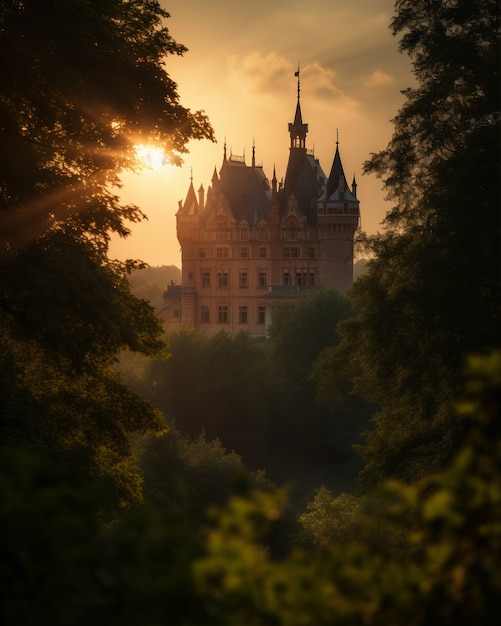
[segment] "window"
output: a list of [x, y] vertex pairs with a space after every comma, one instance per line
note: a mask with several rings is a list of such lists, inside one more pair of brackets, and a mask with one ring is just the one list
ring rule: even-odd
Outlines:
[[296, 286], [305, 286], [310, 283], [308, 283], [308, 273], [304, 270], [298, 270], [300, 271], [296, 271]]
[[229, 256], [229, 249], [226, 247], [217, 247], [216, 250], [216, 257], [219, 258], [228, 258]]
[[247, 324], [248, 322], [248, 307], [245, 305], [241, 305], [243, 306], [239, 306], [239, 324]]
[[308, 247], [307, 252], [307, 257], [311, 259], [316, 258], [316, 252], [314, 247]]
[[258, 254], [259, 258], [266, 258], [267, 256], [267, 248], [265, 247], [260, 247], [258, 250]]
[[210, 319], [209, 308], [208, 306], [201, 306], [201, 323], [209, 323]]
[[300, 256], [300, 248], [296, 246], [290, 247], [291, 246], [287, 246], [283, 248], [283, 257], [286, 258], [299, 258]]
[[246, 271], [240, 271], [239, 274], [239, 287], [242, 288], [247, 288], [248, 286], [248, 272]]
[[308, 285], [311, 286], [315, 286], [315, 273], [312, 271], [310, 271], [308, 275]]
[[226, 305], [220, 305], [218, 308], [218, 323], [223, 324], [227, 324], [228, 322], [228, 306]]
[[240, 240], [248, 240], [249, 236], [249, 232], [248, 228], [240, 228], [239, 231], [239, 236]]
[[289, 286], [292, 284], [290, 272], [288, 271], [283, 271], [282, 278], [282, 284], [285, 286]]
[[228, 276], [228, 272], [226, 271], [218, 271], [217, 276], [217, 286], [220, 288], [227, 288], [229, 283]]
[[201, 287], [206, 288], [210, 287], [210, 272], [208, 271], [202, 271], [201, 276]]
[[188, 274], [188, 278], [189, 280], [193, 280], [194, 274], [193, 276], [193, 272], [189, 272]]
[[240, 248], [240, 258], [248, 258], [248, 249], [247, 247], [244, 247]]
[[305, 286], [306, 284], [306, 273], [304, 273], [301, 271], [297, 271], [296, 274], [296, 286]]
[[258, 270], [258, 287], [261, 288], [265, 288], [267, 285], [267, 275], [266, 270], [260, 270], [262, 269]]
[[199, 248], [198, 254], [200, 258], [206, 258], [206, 249], [204, 248]]
[[268, 238], [268, 231], [266, 228], [260, 227], [258, 230], [258, 235], [260, 240], [267, 240]]
[[266, 310], [264, 306], [259, 306], [258, 309], [258, 324], [263, 325], [265, 324], [266, 316]]

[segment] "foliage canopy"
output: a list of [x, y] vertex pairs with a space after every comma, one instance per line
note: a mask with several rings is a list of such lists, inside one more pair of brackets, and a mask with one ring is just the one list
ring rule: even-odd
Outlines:
[[464, 359], [469, 353], [488, 351], [501, 345], [499, 321], [501, 310], [501, 277], [499, 224], [500, 118], [499, 8], [496, 0], [457, 0], [450, 2], [399, 0], [392, 24], [393, 34], [401, 36], [400, 49], [411, 56], [418, 85], [405, 91], [406, 101], [394, 120], [394, 134], [386, 149], [374, 155], [365, 167], [382, 178], [389, 197], [396, 204], [386, 217], [384, 233], [365, 240], [374, 257], [367, 273], [354, 284], [351, 297], [361, 313], [343, 326], [341, 348], [331, 355], [333, 374], [343, 367], [360, 393], [381, 409], [374, 419], [376, 426], [363, 449], [368, 483], [392, 474], [411, 478], [442, 466], [451, 456], [462, 430], [450, 412], [450, 404], [459, 387], [459, 375]]
[[129, 434], [163, 429], [164, 425], [154, 409], [125, 386], [113, 368], [115, 355], [125, 348], [150, 354], [162, 351], [161, 325], [149, 303], [132, 295], [124, 273], [138, 264], [110, 262], [106, 254], [111, 231], [126, 237], [128, 223], [145, 217], [137, 206], [122, 204], [117, 194], [122, 170], [139, 168], [134, 145], [151, 140], [162, 146], [173, 162], [179, 162], [189, 138], [213, 138], [210, 126], [203, 112], [191, 112], [180, 104], [176, 86], [166, 70], [167, 56], [186, 51], [172, 39], [164, 23], [169, 14], [152, 0], [6, 0], [0, 6], [0, 303], [0, 373], [3, 392], [0, 407], [0, 431], [3, 443], [37, 447], [78, 464], [87, 475], [107, 474], [117, 481], [116, 504], [140, 499], [140, 481], [131, 463]]

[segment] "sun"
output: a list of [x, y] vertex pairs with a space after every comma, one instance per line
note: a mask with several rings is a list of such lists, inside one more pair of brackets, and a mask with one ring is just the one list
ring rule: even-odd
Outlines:
[[170, 163], [169, 160], [163, 149], [157, 146], [151, 145], [140, 144], [135, 146], [136, 156], [142, 164], [144, 166], [151, 169], [158, 169]]

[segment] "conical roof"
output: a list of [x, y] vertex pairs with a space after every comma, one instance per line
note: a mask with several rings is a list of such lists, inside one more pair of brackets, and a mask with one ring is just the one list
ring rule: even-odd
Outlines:
[[348, 189], [347, 183], [341, 160], [338, 142], [336, 145], [336, 151], [326, 187], [326, 194], [327, 199], [331, 197], [339, 187], [341, 183], [342, 189]]
[[197, 215], [199, 211], [199, 207], [197, 197], [194, 188], [192, 179], [184, 202], [180, 208], [177, 214], [185, 216], [190, 215]]

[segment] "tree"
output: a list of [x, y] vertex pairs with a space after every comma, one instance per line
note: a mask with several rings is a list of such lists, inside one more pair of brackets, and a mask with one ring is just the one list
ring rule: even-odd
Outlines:
[[[362, 400], [350, 397], [350, 384], [344, 384], [333, 397], [330, 393], [331, 381], [323, 382], [323, 352], [337, 346], [340, 339], [337, 325], [355, 314], [347, 296], [335, 290], [323, 290], [310, 296], [301, 299], [292, 306], [284, 304], [276, 306], [272, 314], [271, 336], [271, 352], [287, 383], [292, 400], [289, 411], [281, 416], [282, 420], [274, 420], [275, 430], [275, 439], [289, 438], [293, 444], [317, 459], [323, 456], [330, 460], [339, 459], [346, 460], [352, 456], [352, 446], [358, 438], [360, 431], [367, 427], [370, 412]], [[329, 393], [325, 393], [325, 387], [329, 387]]]
[[213, 136], [203, 112], [192, 113], [180, 104], [176, 86], [166, 71], [167, 55], [185, 52], [171, 37], [164, 23], [168, 15], [155, 0], [25, 0], [6, 0], [0, 8], [0, 230], [0, 374], [1, 378], [0, 429], [3, 444], [37, 448], [78, 465], [87, 476], [106, 474], [116, 482], [115, 504], [122, 505], [140, 498], [140, 480], [134, 468], [129, 441], [131, 433], [163, 430], [164, 424], [155, 410], [124, 385], [113, 364], [118, 352], [125, 349], [156, 355], [163, 349], [161, 324], [148, 303], [133, 296], [125, 276], [137, 263], [120, 264], [107, 259], [107, 248], [111, 231], [125, 237], [129, 233], [127, 222], [144, 218], [138, 207], [122, 204], [113, 189], [120, 186], [120, 171], [139, 167], [134, 145], [150, 139], [162, 146], [173, 162], [179, 162], [189, 139]]
[[168, 359], [159, 358], [151, 361], [137, 387], [152, 404], [162, 410], [169, 420], [173, 422], [182, 434], [196, 438], [203, 432], [208, 440], [219, 439], [226, 449], [235, 451], [242, 456], [245, 463], [255, 468], [263, 467], [263, 450], [268, 440], [267, 435], [277, 413], [281, 410], [283, 398], [276, 373], [266, 356], [265, 344], [246, 333], [229, 334], [223, 331], [211, 336], [185, 329], [168, 334], [167, 339], [170, 354]]
[[124, 512], [110, 524], [96, 517], [95, 510], [104, 511], [111, 495], [110, 486], [102, 481], [89, 482], [83, 478], [78, 470], [19, 449], [0, 451], [0, 494], [3, 505], [0, 514], [0, 546], [2, 557], [0, 572], [0, 619], [6, 625], [23, 624], [27, 626], [49, 623], [58, 626], [82, 626], [86, 624], [202, 624], [206, 622], [193, 598], [191, 564], [194, 558], [203, 554], [202, 536], [193, 519], [175, 513], [170, 509], [154, 509], [145, 505]]
[[125, 236], [128, 232], [125, 220], [141, 220], [142, 214], [136, 206], [122, 206], [111, 188], [119, 183], [121, 169], [139, 166], [134, 145], [152, 140], [162, 146], [171, 160], [178, 163], [189, 139], [213, 136], [207, 118], [200, 112], [192, 113], [180, 104], [175, 84], [165, 70], [167, 55], [183, 53], [186, 49], [173, 40], [163, 23], [169, 15], [155, 0], [76, 0], [70, 3], [60, 0], [6, 0], [0, 10], [0, 77], [0, 124], [3, 149], [0, 164], [1, 196], [0, 248], [3, 252], [21, 247], [57, 225], [88, 236], [104, 248], [111, 230]]
[[240, 456], [233, 451], [228, 453], [217, 438], [208, 442], [202, 434], [196, 439], [185, 437], [171, 425], [168, 432], [160, 437], [154, 437], [146, 441], [140, 456], [140, 463], [144, 480], [144, 497], [147, 502], [170, 511], [177, 510], [198, 520], [203, 520], [209, 508], [216, 505], [221, 506], [233, 495], [239, 486], [252, 485], [264, 490], [271, 489], [271, 485], [265, 477], [264, 472], [251, 472], [245, 466]]
[[[365, 517], [354, 497], [341, 496], [333, 501], [326, 490], [321, 490], [303, 520], [321, 545], [315, 553], [295, 549], [284, 559], [271, 559], [263, 542], [263, 533], [279, 518], [283, 505], [283, 495], [255, 493], [248, 499], [235, 498], [228, 507], [220, 511], [218, 523], [208, 536], [206, 553], [196, 560], [193, 568], [201, 599], [222, 624], [250, 623], [300, 625], [349, 625], [353, 624], [425, 626], [482, 624], [487, 626], [496, 623], [498, 599], [501, 592], [501, 575], [496, 563], [501, 547], [499, 521], [501, 517], [500, 434], [501, 380], [501, 352], [469, 358], [465, 387], [455, 406], [456, 417], [465, 423], [465, 437], [450, 465], [441, 472], [413, 482], [387, 481], [371, 495], [373, 515]], [[389, 529], [398, 529], [398, 542], [386, 552], [373, 540], [384, 528]], [[351, 524], [356, 524], [358, 532], [353, 538]]]
[[374, 417], [375, 428], [362, 449], [366, 462], [365, 479], [371, 483], [389, 475], [416, 477], [434, 468], [439, 469], [450, 459], [460, 436], [457, 420], [451, 415], [450, 404], [459, 387], [458, 372], [467, 353], [487, 351], [501, 344], [499, 321], [501, 298], [499, 216], [500, 129], [499, 124], [499, 12], [496, 0], [417, 1], [399, 0], [392, 24], [393, 33], [401, 35], [400, 49], [412, 58], [418, 86], [405, 91], [406, 101], [394, 120], [394, 134], [386, 149], [372, 156], [365, 169], [382, 177], [389, 198], [396, 204], [386, 217], [384, 233], [365, 240], [373, 257], [368, 272], [355, 283], [351, 295], [360, 314], [342, 327], [343, 340], [339, 350], [331, 352], [333, 376], [342, 367], [354, 381], [357, 391], [382, 409]]
[[328, 346], [337, 344], [339, 340], [337, 329], [338, 322], [349, 317], [352, 312], [350, 302], [346, 296], [335, 290], [323, 290], [308, 297], [303, 298], [293, 305], [281, 304], [277, 305], [273, 311], [270, 333], [275, 356], [292, 379], [294, 385], [299, 386], [301, 394], [305, 392], [307, 387], [312, 387], [309, 383], [309, 377], [312, 364], [321, 351]]

